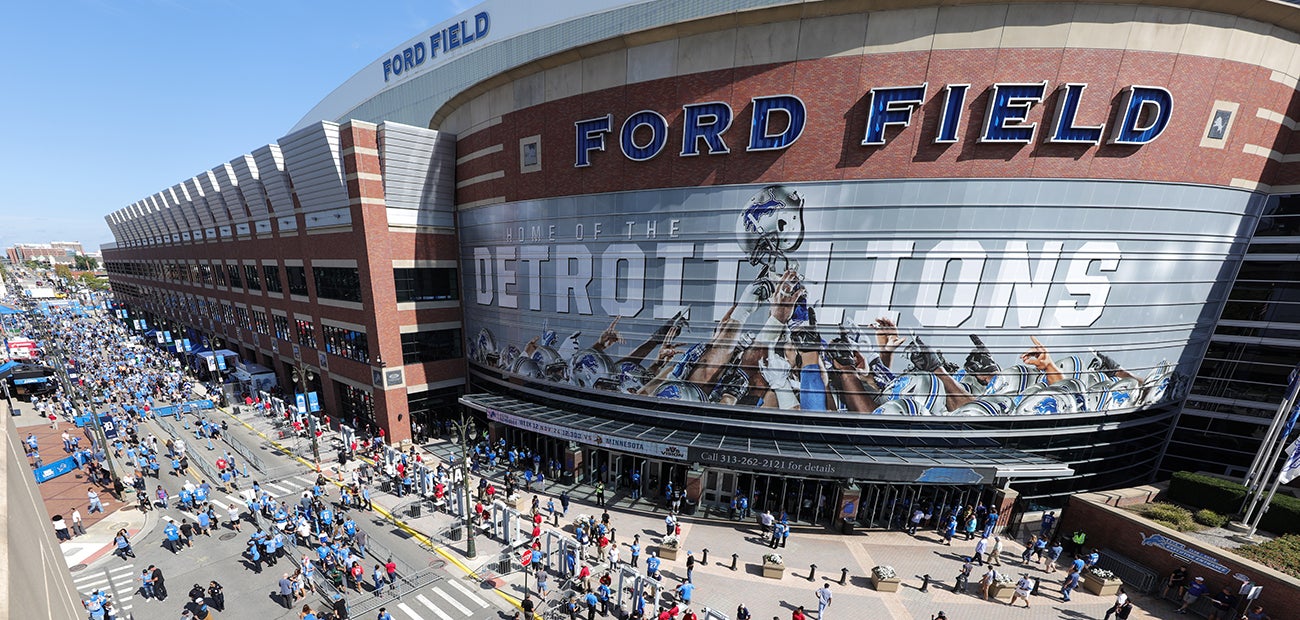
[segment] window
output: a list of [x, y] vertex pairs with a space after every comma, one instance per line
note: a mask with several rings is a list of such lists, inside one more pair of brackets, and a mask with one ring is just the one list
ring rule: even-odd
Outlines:
[[252, 311], [253, 329], [260, 334], [269, 334], [270, 332], [267, 316], [266, 312], [254, 310]]
[[221, 306], [223, 321], [226, 325], [235, 325], [236, 316], [235, 315], [234, 308], [229, 304], [223, 303]]
[[217, 285], [223, 287], [228, 287], [227, 273], [223, 266], [217, 263], [212, 269], [215, 279]]
[[316, 349], [317, 347], [314, 326], [313, 322], [309, 320], [295, 319], [295, 324], [298, 344], [305, 348]]
[[244, 307], [235, 306], [235, 313], [237, 320], [236, 325], [242, 328], [252, 329], [252, 325], [248, 309]]
[[290, 341], [290, 330], [288, 320], [286, 316], [278, 315], [273, 315], [273, 320], [275, 335], [277, 339], [284, 341]]
[[400, 268], [394, 270], [396, 297], [398, 302], [458, 300], [457, 268]]
[[373, 428], [374, 408], [373, 396], [370, 392], [336, 381], [335, 385], [342, 409], [342, 416], [346, 423], [357, 425], [356, 428]]
[[229, 281], [232, 288], [243, 288], [243, 284], [238, 265], [226, 265], [226, 270]]
[[326, 352], [345, 358], [364, 363], [369, 363], [367, 335], [365, 333], [328, 325], [322, 325], [322, 333], [324, 340]]
[[266, 285], [267, 292], [282, 293], [283, 291], [280, 276], [280, 270], [278, 266], [272, 265], [264, 265], [262, 269]]
[[260, 291], [261, 289], [260, 276], [256, 265], [244, 265], [245, 278], [247, 282], [247, 288], [250, 290]]
[[448, 330], [436, 330], [402, 334], [401, 339], [404, 364], [411, 364], [438, 361], [457, 358], [461, 357], [461, 329], [450, 329]]
[[293, 295], [308, 296], [308, 289], [305, 268], [301, 266], [287, 266], [285, 269], [289, 292]]
[[313, 267], [317, 297], [322, 298], [354, 302], [361, 302], [361, 294], [359, 277], [357, 268], [341, 268]]

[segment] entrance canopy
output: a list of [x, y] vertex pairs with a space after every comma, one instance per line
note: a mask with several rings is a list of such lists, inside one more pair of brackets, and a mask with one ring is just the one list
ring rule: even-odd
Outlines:
[[460, 403], [484, 413], [490, 420], [549, 436], [612, 450], [662, 459], [696, 463], [705, 466], [777, 474], [893, 482], [955, 484], [992, 483], [995, 479], [1064, 477], [1074, 474], [1067, 464], [1023, 451], [998, 447], [907, 447], [757, 438], [701, 433], [612, 419], [531, 402], [516, 397], [489, 393], [461, 396]]
[[13, 315], [19, 315], [24, 314], [24, 311], [20, 310], [4, 305], [0, 305], [0, 316]]

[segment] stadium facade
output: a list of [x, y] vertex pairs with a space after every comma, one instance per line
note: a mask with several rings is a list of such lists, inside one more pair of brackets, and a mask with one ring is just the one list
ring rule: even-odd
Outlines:
[[[1300, 70], [1300, 9], [1277, 2], [998, 3], [703, 1], [521, 3], [488, 1], [402, 44], [339, 87], [282, 139], [108, 215], [118, 244], [104, 253], [115, 291], [132, 314], [226, 339], [282, 375], [304, 363], [318, 373], [327, 414], [366, 418], [398, 440], [410, 437], [410, 424], [448, 415], [455, 395], [500, 437], [531, 446], [580, 477], [627, 485], [636, 471], [647, 494], [675, 485], [706, 506], [724, 507], [739, 493], [799, 521], [898, 522], [909, 502], [1005, 501], [1019, 493], [1023, 510], [1057, 503], [1065, 494], [1150, 481], [1164, 463], [1240, 474], [1281, 398], [1300, 320], [1287, 314], [1297, 242], [1288, 223], [1300, 185], [1300, 155], [1292, 154]], [[235, 285], [231, 274], [275, 280], [287, 293]], [[334, 337], [312, 341], [301, 330], [327, 327]], [[1224, 458], [1207, 465], [1205, 454], [1229, 446]]]

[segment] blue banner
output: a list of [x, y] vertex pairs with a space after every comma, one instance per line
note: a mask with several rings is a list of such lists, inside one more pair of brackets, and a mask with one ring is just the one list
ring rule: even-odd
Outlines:
[[74, 457], [67, 457], [54, 462], [46, 464], [34, 471], [35, 478], [38, 484], [68, 473], [72, 471], [76, 468], [76, 463]]
[[218, 370], [221, 371], [225, 371], [227, 368], [225, 358], [226, 357], [218, 352], [214, 353]]
[[296, 404], [297, 410], [300, 412], [305, 412], [307, 407], [306, 400], [306, 396], [301, 393], [295, 394]]
[[317, 412], [321, 411], [319, 400], [318, 393], [313, 391], [308, 393], [307, 396], [309, 404], [309, 411], [313, 412]]

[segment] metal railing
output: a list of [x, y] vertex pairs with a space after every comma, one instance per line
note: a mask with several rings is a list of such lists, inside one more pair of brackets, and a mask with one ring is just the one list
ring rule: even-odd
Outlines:
[[1121, 554], [1108, 549], [1099, 552], [1098, 566], [1112, 572], [1122, 580], [1127, 587], [1146, 593], [1152, 592], [1160, 581], [1158, 573]]
[[[187, 450], [188, 460], [190, 464], [196, 466], [206, 477], [206, 479], [215, 481], [219, 480], [219, 476], [212, 468], [213, 466], [207, 463], [189, 450]], [[160, 416], [152, 419], [157, 423], [174, 439], [181, 438], [183, 434], [178, 431], [172, 423], [167, 421], [165, 417]], [[187, 439], [189, 435], [184, 435]]]
[[231, 447], [234, 452], [242, 457], [257, 470], [263, 473], [268, 471], [258, 455], [226, 431], [222, 433], [222, 440]]

